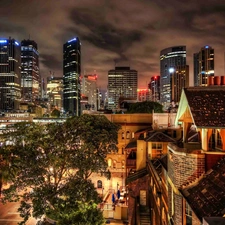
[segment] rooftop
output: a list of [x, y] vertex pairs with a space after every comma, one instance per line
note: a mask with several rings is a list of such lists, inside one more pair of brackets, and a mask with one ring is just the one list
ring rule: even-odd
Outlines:
[[184, 92], [188, 102], [194, 121], [196, 126], [199, 127], [225, 127], [225, 87], [223, 86], [211, 86], [209, 87], [194, 87], [184, 88]]
[[225, 213], [225, 204], [224, 206], [225, 198], [225, 157], [223, 157], [212, 169], [208, 171], [198, 183], [194, 186], [190, 186], [181, 190], [181, 192], [184, 196], [190, 206], [195, 213], [201, 221], [205, 217], [222, 217]]

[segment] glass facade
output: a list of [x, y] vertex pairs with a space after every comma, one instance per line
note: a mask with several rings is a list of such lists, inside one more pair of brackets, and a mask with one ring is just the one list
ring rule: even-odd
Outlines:
[[41, 81], [39, 69], [39, 55], [36, 42], [32, 40], [23, 40], [21, 43], [21, 80], [22, 96], [22, 100], [25, 101], [29, 102], [33, 102], [40, 97], [40, 91]]
[[81, 113], [81, 107], [80, 103], [81, 95], [81, 87], [80, 83], [81, 69], [81, 44], [79, 38], [75, 38], [67, 42], [63, 45], [63, 88], [64, 86], [63, 95], [63, 104], [64, 110], [65, 112], [70, 114], [79, 116]]
[[160, 101], [164, 106], [168, 106], [171, 103], [172, 99], [172, 75], [175, 70], [176, 72], [177, 67], [185, 67], [186, 65], [186, 46], [175, 46], [173, 47], [167, 48], [161, 51], [160, 54], [160, 88], [160, 92], [161, 96]]
[[137, 94], [138, 76], [138, 72], [135, 70], [130, 70], [130, 67], [115, 67], [115, 70], [112, 70], [108, 71], [108, 108], [111, 109], [118, 109], [120, 108], [119, 103], [119, 98], [125, 98], [123, 99], [133, 100], [137, 101]]
[[208, 78], [214, 76], [214, 49], [209, 46], [204, 46], [206, 47], [201, 48], [200, 52], [196, 54], [199, 56], [194, 60], [196, 60], [198, 61], [193, 63], [196, 64], [197, 64], [197, 75], [195, 72], [194, 76], [198, 78], [196, 78], [197, 81], [197, 85], [195, 86], [208, 86]]
[[20, 57], [20, 46], [18, 42], [14, 39], [8, 38], [10, 39], [0, 40], [0, 110], [3, 111], [11, 111], [19, 109], [19, 104], [21, 97], [21, 69], [20, 64], [21, 66]]

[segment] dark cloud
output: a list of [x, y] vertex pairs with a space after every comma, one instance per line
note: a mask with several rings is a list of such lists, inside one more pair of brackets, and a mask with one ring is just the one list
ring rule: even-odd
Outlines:
[[37, 42], [39, 47], [41, 71], [42, 76], [48, 76], [50, 70], [55, 72], [55, 75], [62, 76], [62, 47], [65, 42], [76, 36], [80, 38], [82, 45], [82, 72], [91, 73], [97, 72], [99, 76], [98, 85], [105, 89], [107, 85], [107, 74], [108, 70], [113, 69], [115, 65], [125, 65], [137, 70], [139, 74], [139, 87], [146, 87], [146, 83], [150, 80], [151, 76], [159, 74], [159, 55], [161, 50], [168, 47], [176, 45], [187, 45], [187, 63], [190, 67], [190, 77], [193, 73], [193, 53], [197, 52], [205, 45], [211, 45], [215, 50], [215, 67], [216, 74], [220, 75], [225, 74], [224, 67], [225, 37], [225, 4], [220, 0], [191, 0], [187, 1], [173, 0], [157, 0], [153, 1], [145, 0], [125, 0], [121, 1], [109, 0], [69, 0], [65, 1], [61, 0], [40, 0], [36, 1], [24, 0], [17, 1], [9, 0], [1, 0], [0, 15], [1, 15], [0, 26], [0, 38], [6, 38], [10, 36], [20, 41], [29, 37]]

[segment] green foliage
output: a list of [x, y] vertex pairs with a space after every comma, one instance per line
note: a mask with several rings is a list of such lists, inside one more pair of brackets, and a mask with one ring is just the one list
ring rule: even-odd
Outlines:
[[146, 101], [144, 102], [140, 102], [129, 104], [129, 109], [128, 107], [127, 113], [152, 113], [154, 111], [156, 113], [163, 113], [163, 107], [160, 103], [156, 102]]
[[51, 117], [56, 117], [56, 118], [60, 117], [60, 111], [57, 109], [53, 109], [51, 113]]
[[89, 202], [78, 202], [77, 208], [75, 211], [74, 208], [70, 214], [63, 214], [59, 219], [57, 223], [57, 224], [62, 225], [66, 224], [77, 225], [100, 225], [104, 224], [105, 221], [101, 211], [98, 209], [96, 204], [91, 201]]
[[[39, 217], [45, 214], [55, 215], [57, 220], [63, 220], [67, 218], [67, 214], [69, 219], [81, 217], [86, 225], [88, 217], [90, 224], [101, 224], [94, 221], [94, 216], [86, 216], [92, 213], [97, 217], [101, 216], [95, 205], [101, 201], [95, 188], [89, 178], [92, 173], [97, 173], [101, 175], [109, 175], [107, 168], [106, 155], [112, 151], [112, 146], [117, 145], [117, 134], [119, 127], [111, 122], [104, 116], [82, 115], [83, 116], [70, 118], [64, 124], [51, 124], [43, 125], [32, 123], [22, 123], [16, 124], [10, 132], [6, 132], [3, 137], [4, 144], [0, 151], [2, 157], [2, 161], [6, 163], [6, 171], [11, 175], [7, 177], [11, 184], [8, 189], [3, 190], [4, 196], [1, 200], [4, 202], [11, 201], [21, 201], [21, 205], [19, 211], [25, 222], [31, 214], [35, 217]], [[85, 209], [82, 208], [79, 202], [83, 202]]]

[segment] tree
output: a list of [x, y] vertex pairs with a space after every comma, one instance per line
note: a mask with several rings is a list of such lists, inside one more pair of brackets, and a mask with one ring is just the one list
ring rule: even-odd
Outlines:
[[163, 111], [163, 106], [159, 103], [157, 102], [146, 101], [142, 102], [138, 102], [130, 104], [129, 105], [127, 112], [128, 113], [152, 113], [154, 111], [156, 113], [162, 113]]
[[[96, 216], [102, 216], [95, 206], [102, 201], [90, 179], [91, 173], [97, 173], [103, 176], [110, 176], [107, 166], [106, 157], [112, 150], [114, 145], [117, 144], [117, 134], [119, 127], [111, 122], [104, 116], [82, 115], [83, 116], [70, 118], [64, 124], [53, 124], [41, 125], [33, 123], [21, 123], [14, 125], [13, 131], [4, 133], [5, 143], [0, 150], [2, 157], [8, 159], [9, 171], [13, 171], [13, 176], [10, 177], [10, 185], [8, 189], [3, 190], [4, 196], [2, 202], [13, 201], [22, 201], [19, 210], [25, 222], [32, 214], [35, 218], [46, 214], [59, 221], [68, 218], [74, 218], [78, 215], [84, 219], [88, 212], [89, 215], [91, 208]], [[86, 206], [85, 211], [80, 204], [82, 201]], [[99, 224], [94, 221], [90, 221], [90, 224]]]
[[51, 113], [52, 118], [53, 117], [58, 117], [56, 118], [60, 117], [60, 111], [57, 109], [53, 109]]

